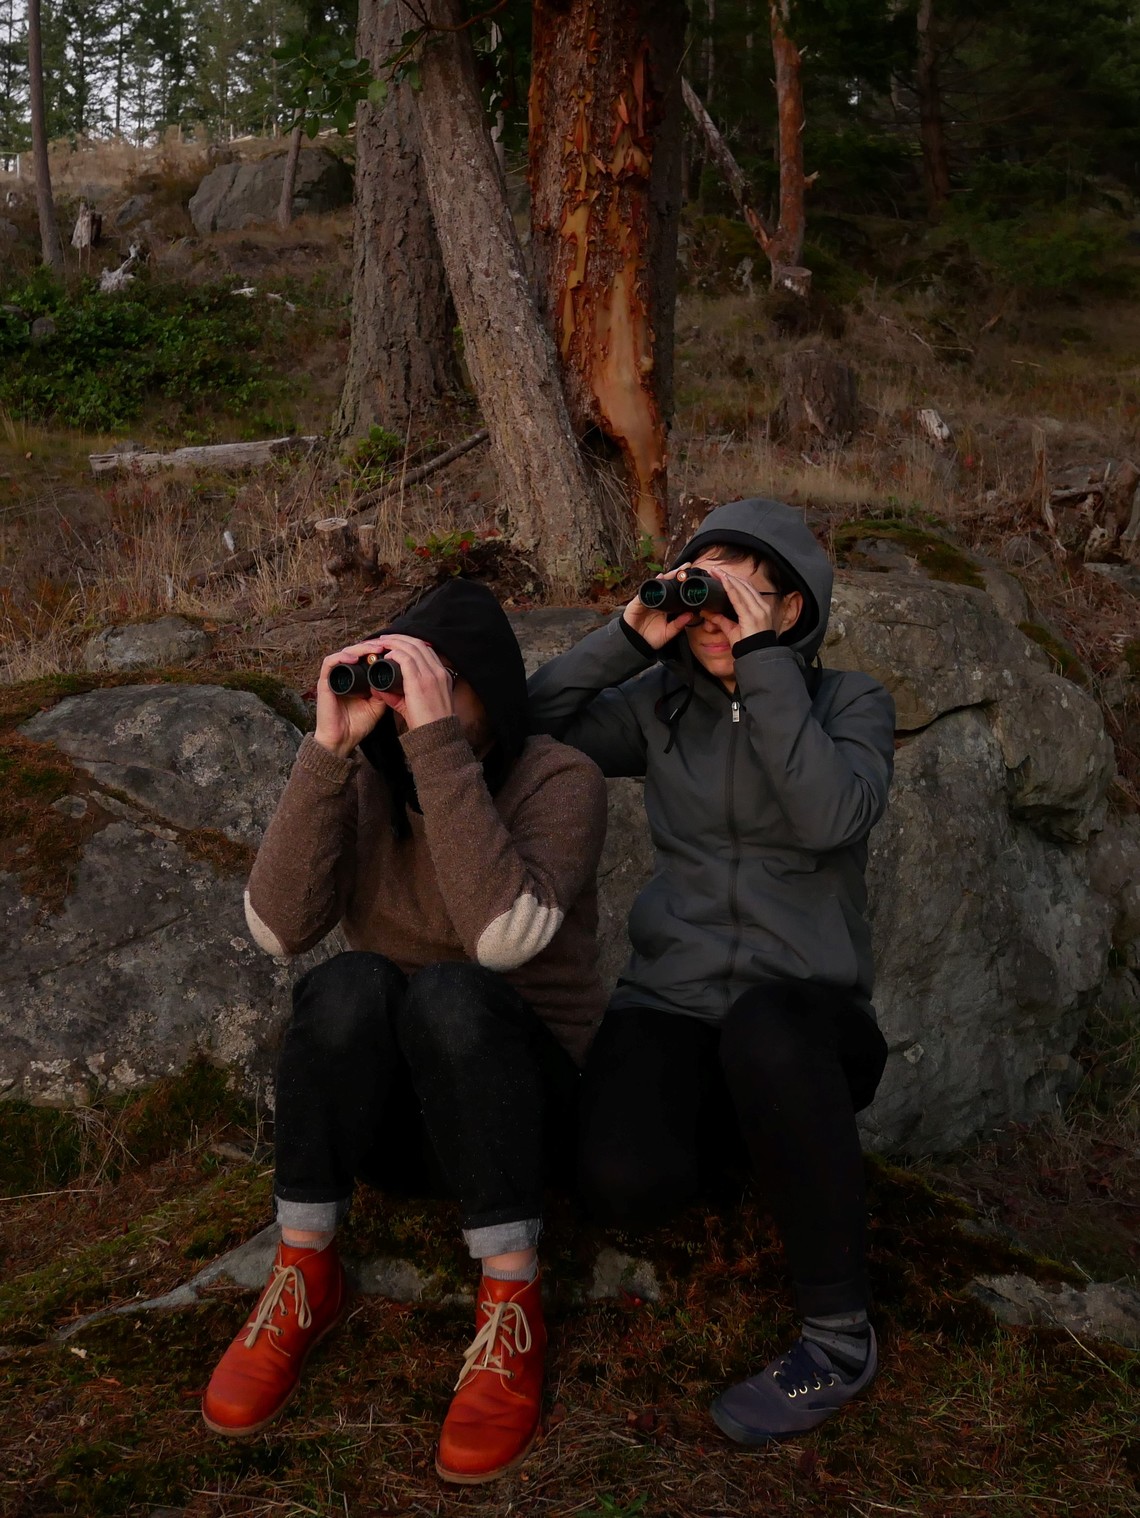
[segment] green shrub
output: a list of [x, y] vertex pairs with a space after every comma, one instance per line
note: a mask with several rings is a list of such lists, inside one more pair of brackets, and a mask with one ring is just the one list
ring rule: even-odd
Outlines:
[[21, 286], [4, 290], [0, 302], [17, 306], [30, 317], [51, 316], [56, 331], [39, 344], [30, 343], [29, 322], [11, 312], [0, 311], [0, 405], [18, 418], [110, 432], [135, 421], [151, 401], [172, 402], [187, 411], [203, 403], [233, 416], [264, 408], [276, 387], [256, 355], [259, 348], [269, 349], [283, 337], [279, 312], [234, 298], [228, 285], [190, 289], [149, 280], [145, 274], [121, 294], [101, 294], [92, 280], [69, 290], [39, 273]]

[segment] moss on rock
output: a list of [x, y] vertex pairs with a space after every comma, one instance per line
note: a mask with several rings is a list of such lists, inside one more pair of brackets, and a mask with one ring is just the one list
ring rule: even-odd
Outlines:
[[968, 586], [977, 589], [985, 589], [985, 584], [978, 566], [969, 555], [941, 534], [904, 517], [879, 517], [862, 519], [842, 524], [833, 534], [833, 545], [840, 563], [845, 563], [859, 541], [873, 538], [884, 539], [896, 544], [915, 559], [922, 571], [931, 579]]
[[1084, 687], [1088, 687], [1090, 680], [1088, 672], [1071, 648], [1049, 628], [1036, 621], [1027, 620], [1018, 624], [1021, 632], [1044, 650], [1049, 656], [1057, 673]]

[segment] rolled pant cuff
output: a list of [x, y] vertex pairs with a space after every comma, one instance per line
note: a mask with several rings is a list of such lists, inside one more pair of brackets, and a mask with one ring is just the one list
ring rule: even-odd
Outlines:
[[867, 1312], [870, 1307], [870, 1295], [866, 1275], [860, 1275], [844, 1281], [825, 1284], [794, 1282], [794, 1291], [798, 1313], [804, 1317], [824, 1317], [854, 1312]]
[[493, 1256], [536, 1248], [541, 1232], [542, 1218], [530, 1218], [463, 1230], [463, 1237], [473, 1259], [480, 1260]]
[[276, 1195], [275, 1200], [277, 1221], [281, 1227], [300, 1231], [333, 1233], [349, 1211], [350, 1198], [346, 1197], [331, 1201], [313, 1202], [292, 1201]]

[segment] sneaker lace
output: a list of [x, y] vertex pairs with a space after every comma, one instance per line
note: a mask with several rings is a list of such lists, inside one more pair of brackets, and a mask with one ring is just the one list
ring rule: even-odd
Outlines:
[[295, 1265], [284, 1266], [277, 1264], [271, 1281], [262, 1296], [248, 1326], [249, 1330], [244, 1342], [246, 1348], [253, 1349], [263, 1327], [273, 1336], [279, 1336], [284, 1332], [281, 1325], [270, 1322], [273, 1313], [279, 1309], [282, 1317], [287, 1316], [289, 1310], [284, 1300], [285, 1292], [292, 1291], [298, 1324], [301, 1329], [306, 1329], [311, 1325], [312, 1317], [307, 1298], [304, 1277]]
[[[518, 1303], [508, 1301], [495, 1304], [485, 1302], [480, 1305], [488, 1318], [466, 1350], [464, 1361], [454, 1389], [460, 1389], [468, 1377], [478, 1371], [490, 1371], [508, 1379], [513, 1379], [515, 1373], [505, 1366], [502, 1358], [504, 1349], [508, 1355], [527, 1353], [532, 1346], [532, 1333], [524, 1310]], [[508, 1334], [513, 1335], [513, 1344], [508, 1341]]]
[[835, 1383], [836, 1377], [830, 1374], [813, 1359], [804, 1346], [803, 1341], [799, 1339], [778, 1361], [772, 1371], [773, 1378], [782, 1391], [791, 1399], [813, 1390], [819, 1391]]

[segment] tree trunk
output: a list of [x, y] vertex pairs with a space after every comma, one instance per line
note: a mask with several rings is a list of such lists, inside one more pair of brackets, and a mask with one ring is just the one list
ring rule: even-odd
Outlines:
[[806, 294], [811, 275], [801, 267], [805, 225], [805, 181], [802, 140], [805, 121], [802, 89], [800, 52], [787, 31], [792, 0], [769, 0], [771, 38], [774, 62], [778, 115], [779, 173], [779, 212], [777, 228], [768, 251], [771, 260], [773, 285], [787, 288], [797, 294]]
[[292, 129], [284, 169], [282, 188], [277, 217], [279, 227], [283, 230], [287, 229], [292, 221], [292, 210], [297, 170], [301, 148], [303, 127], [303, 111], [298, 107]]
[[601, 543], [600, 517], [570, 424], [560, 384], [557, 357], [531, 297], [522, 253], [506, 199], [506, 190], [484, 117], [470, 32], [462, 28], [460, 0], [426, 0], [422, 12], [437, 31], [423, 46], [422, 88], [417, 98], [426, 184], [452, 295], [464, 338], [464, 352], [490, 437], [503, 497], [511, 513], [515, 541], [534, 555], [541, 574], [554, 587], [574, 594], [587, 582]]
[[680, 204], [681, 110], [679, 68], [684, 42], [685, 10], [680, 0], [534, 0], [529, 140], [533, 255], [540, 300], [560, 354], [570, 419], [579, 437], [600, 436], [622, 455], [637, 529], [660, 545], [667, 531], [666, 422], [672, 407], [673, 312], [676, 298], [676, 242]]
[[[357, 111], [354, 243], [351, 332], [345, 380], [334, 432], [342, 438], [361, 437], [374, 422], [402, 429], [415, 417], [423, 419], [457, 384], [453, 335], [455, 320], [420, 160], [420, 129], [413, 91], [408, 83], [393, 83], [382, 108], [362, 100]], [[361, 0], [357, 39], [359, 56], [370, 59], [374, 71], [397, 49], [402, 33], [416, 24], [393, 0]]]
[[917, 50], [916, 91], [918, 102], [925, 185], [931, 217], [938, 218], [950, 195], [950, 178], [943, 120], [932, 0], [920, 0], [917, 13]]
[[28, 0], [27, 14], [31, 128], [35, 170], [37, 207], [43, 262], [61, 277], [65, 271], [64, 255], [59, 235], [51, 184], [45, 114], [40, 0]]

